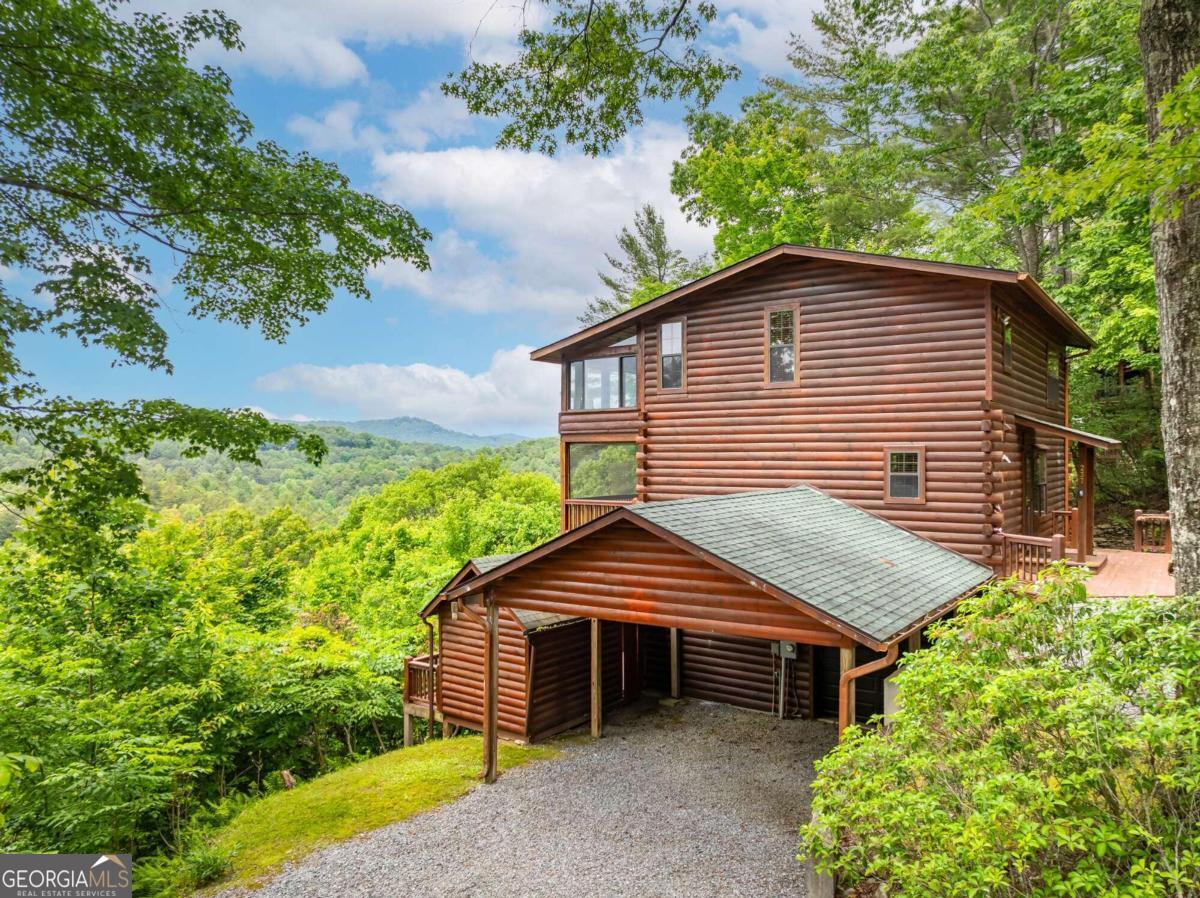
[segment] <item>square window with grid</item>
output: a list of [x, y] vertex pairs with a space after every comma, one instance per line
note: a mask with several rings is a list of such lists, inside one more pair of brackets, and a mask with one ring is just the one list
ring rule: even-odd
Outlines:
[[921, 452], [914, 450], [890, 450], [888, 454], [887, 477], [887, 498], [891, 500], [920, 500], [922, 496], [922, 463]]

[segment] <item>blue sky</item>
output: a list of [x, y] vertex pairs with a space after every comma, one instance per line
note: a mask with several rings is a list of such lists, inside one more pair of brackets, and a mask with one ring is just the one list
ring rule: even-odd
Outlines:
[[[511, 52], [518, 12], [493, 0], [234, 0], [196, 4], [172, 0], [138, 0], [137, 6], [178, 13], [197, 6], [219, 6], [243, 25], [244, 52], [236, 56], [205, 49], [197, 60], [219, 64], [233, 75], [237, 101], [261, 133], [293, 150], [307, 149], [336, 162], [358, 187], [410, 208], [435, 236], [429, 247], [433, 269], [425, 274], [396, 263], [372, 273], [370, 304], [344, 297], [281, 346], [235, 327], [193, 319], [169, 288], [169, 266], [155, 272], [164, 290], [175, 375], [111, 368], [105, 353], [48, 337], [32, 340], [23, 348], [29, 365], [55, 393], [114, 398], [169, 396], [201, 406], [262, 408], [279, 417], [348, 419], [415, 415], [470, 432], [552, 433], [556, 408], [557, 370], [527, 361], [528, 350], [574, 330], [576, 317], [599, 286], [596, 274], [619, 229], [642, 202], [653, 202], [664, 213], [673, 242], [692, 255], [710, 249], [710, 234], [681, 215], [667, 185], [671, 164], [686, 143], [679, 107], [651, 108], [646, 122], [607, 158], [589, 159], [569, 150], [554, 158], [494, 148], [495, 122], [473, 118], [437, 90], [439, 81], [469, 58], [501, 59]], [[808, 31], [813, 0], [727, 0], [708, 39], [743, 69], [742, 80], [727, 89], [719, 104], [729, 110], [767, 74], [787, 74], [788, 33]]]

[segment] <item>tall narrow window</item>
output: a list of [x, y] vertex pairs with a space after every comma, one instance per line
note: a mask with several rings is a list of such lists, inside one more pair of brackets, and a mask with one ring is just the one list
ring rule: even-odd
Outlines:
[[1007, 314], [1001, 317], [1002, 333], [1002, 360], [1004, 371], [1011, 371], [1014, 359], [1014, 337], [1011, 319]]
[[1046, 359], [1047, 381], [1047, 400], [1050, 405], [1056, 405], [1062, 400], [1062, 386], [1065, 361], [1061, 353], [1053, 351], [1047, 346]]
[[924, 446], [906, 446], [886, 447], [884, 451], [885, 467], [885, 501], [901, 503], [923, 503], [925, 499], [924, 466]]
[[796, 332], [795, 309], [788, 308], [768, 311], [767, 316], [767, 355], [768, 379], [770, 383], [794, 383], [796, 379]]
[[660, 330], [660, 371], [659, 386], [661, 390], [682, 389], [684, 371], [683, 324], [681, 320], [662, 323]]

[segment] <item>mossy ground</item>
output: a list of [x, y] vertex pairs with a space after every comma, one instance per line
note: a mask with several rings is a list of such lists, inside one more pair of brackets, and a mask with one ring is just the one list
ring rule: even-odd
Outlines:
[[[231, 886], [253, 887], [286, 862], [298, 860], [312, 851], [401, 820], [457, 798], [479, 784], [483, 740], [478, 736], [467, 736], [446, 740], [437, 740], [372, 758], [303, 784], [290, 791], [276, 793], [250, 805], [214, 836], [214, 847], [230, 856], [227, 876], [206, 891], [211, 892]], [[499, 761], [501, 770], [553, 757], [559, 752], [554, 747], [501, 743]]]

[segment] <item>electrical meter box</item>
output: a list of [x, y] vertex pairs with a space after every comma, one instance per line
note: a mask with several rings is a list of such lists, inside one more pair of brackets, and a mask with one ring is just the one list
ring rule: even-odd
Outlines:
[[786, 659], [796, 659], [798, 656], [798, 650], [797, 643], [793, 642], [782, 642], [778, 641], [772, 643], [773, 654]]

